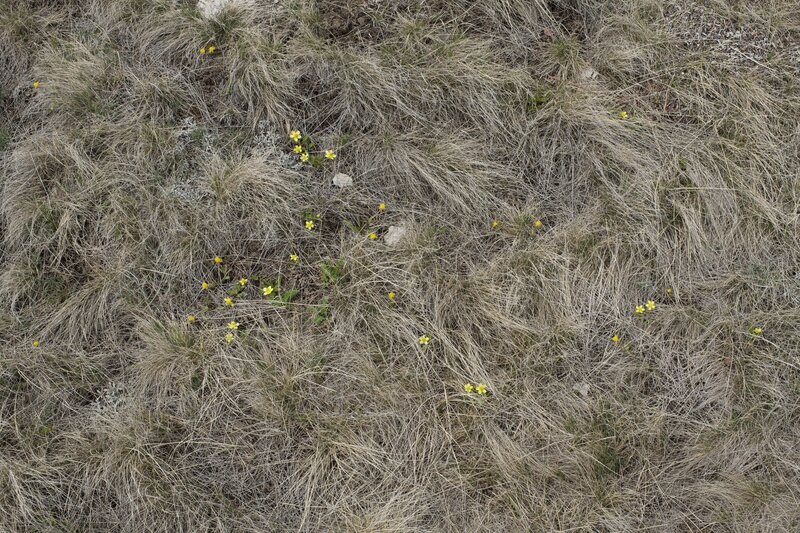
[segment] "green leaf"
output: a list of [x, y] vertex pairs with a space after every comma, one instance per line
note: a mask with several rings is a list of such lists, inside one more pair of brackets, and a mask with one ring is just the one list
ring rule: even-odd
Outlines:
[[295, 289], [289, 289], [280, 295], [280, 300], [284, 303], [288, 303], [292, 301], [299, 292], [299, 290]]
[[333, 260], [329, 259], [320, 263], [320, 268], [321, 270], [323, 283], [327, 285], [335, 283], [341, 278], [343, 270], [345, 266], [345, 262], [343, 259]]
[[314, 322], [318, 324], [324, 322], [330, 318], [330, 313], [329, 306], [327, 298], [324, 298], [321, 302], [313, 318]]
[[236, 296], [240, 294], [246, 288], [237, 283], [231, 287], [227, 290], [227, 294], [231, 296]]

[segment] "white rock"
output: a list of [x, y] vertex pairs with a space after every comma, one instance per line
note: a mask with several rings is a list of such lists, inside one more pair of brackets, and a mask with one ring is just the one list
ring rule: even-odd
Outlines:
[[407, 232], [407, 228], [400, 226], [390, 226], [387, 231], [384, 238], [387, 245], [392, 246], [398, 244], [400, 240], [404, 237]]
[[198, 0], [197, 7], [198, 9], [204, 17], [213, 17], [217, 15], [228, 5], [245, 5], [249, 0]]
[[341, 188], [348, 187], [353, 185], [353, 181], [352, 177], [346, 174], [342, 173], [337, 173], [333, 178], [333, 184]]
[[597, 78], [599, 73], [595, 69], [590, 66], [583, 68], [580, 73], [580, 77], [584, 80], [591, 80]]
[[583, 396], [586, 397], [588, 396], [590, 388], [589, 384], [584, 382], [578, 382], [573, 385], [573, 390], [577, 392]]

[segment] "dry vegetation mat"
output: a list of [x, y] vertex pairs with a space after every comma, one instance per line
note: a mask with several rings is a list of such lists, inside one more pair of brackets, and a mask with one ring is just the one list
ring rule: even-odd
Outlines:
[[183, 0], [3, 0], [0, 14], [0, 532], [388, 532], [404, 531], [722, 532], [800, 532], [800, 5], [795, 1], [540, 0]]

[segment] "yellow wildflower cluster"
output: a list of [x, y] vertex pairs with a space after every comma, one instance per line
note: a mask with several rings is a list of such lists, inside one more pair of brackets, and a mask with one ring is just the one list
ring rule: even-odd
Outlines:
[[238, 331], [240, 324], [235, 321], [230, 321], [226, 326], [229, 331], [224, 337], [225, 341], [229, 344], [233, 342], [235, 336], [234, 332]]
[[464, 386], [464, 391], [467, 393], [472, 393], [473, 391], [480, 395], [487, 395], [487, 390], [485, 383], [478, 383], [476, 386], [471, 383], [466, 383]]
[[641, 314], [645, 313], [645, 310], [649, 311], [653, 311], [656, 307], [656, 303], [652, 300], [647, 300], [644, 305], [637, 305], [635, 308], [635, 314]]
[[327, 149], [323, 152], [323, 155], [313, 154], [311, 150], [313, 145], [309, 137], [298, 130], [291, 130], [289, 134], [289, 138], [292, 144], [292, 152], [298, 156], [300, 162], [305, 163], [309, 163], [313, 166], [316, 167], [323, 162], [323, 158], [332, 161], [338, 156], [333, 150]]
[[322, 220], [322, 215], [319, 213], [315, 213], [310, 209], [305, 212], [303, 217], [305, 229], [309, 231], [313, 231], [320, 224]]
[[[229, 275], [230, 265], [219, 255], [215, 255], [210, 258], [210, 263], [215, 266], [214, 279], [209, 281], [203, 280], [199, 283], [201, 291], [205, 291], [201, 297], [204, 310], [214, 309], [214, 301], [219, 302], [216, 298], [221, 298], [223, 305], [220, 309], [235, 308], [236, 299], [240, 297], [246, 298], [252, 290], [258, 290], [265, 296], [275, 298], [274, 302], [284, 304], [292, 300], [298, 291], [291, 290], [280, 293], [280, 277], [270, 285], [262, 278], [254, 274], [252, 278], [244, 277], [236, 277]], [[234, 342], [241, 331], [241, 324], [234, 319], [229, 318], [225, 325], [224, 335], [220, 337], [230, 344]], [[186, 321], [190, 326], [200, 322], [200, 315], [193, 310], [191, 314], [184, 315]], [[314, 221], [321, 219], [321, 215], [310, 211], [306, 215], [306, 219], [314, 224]], [[226, 292], [217, 296], [213, 294], [208, 294], [212, 289], [219, 288], [226, 287]], [[295, 262], [299, 261], [299, 255], [291, 252], [288, 256], [290, 261]], [[205, 324], [210, 324], [211, 320], [205, 320]], [[250, 289], [251, 285], [255, 285], [255, 289]]]
[[429, 343], [431, 339], [430, 337], [426, 335], [423, 335], [419, 337], [419, 344], [424, 346], [429, 344]]

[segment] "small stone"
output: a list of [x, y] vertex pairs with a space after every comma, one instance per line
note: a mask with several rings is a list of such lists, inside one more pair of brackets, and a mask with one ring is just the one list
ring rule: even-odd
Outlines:
[[333, 178], [333, 184], [341, 188], [348, 187], [353, 185], [353, 181], [352, 177], [346, 174], [342, 173], [337, 173]]
[[227, 5], [245, 5], [249, 0], [199, 0], [197, 4], [197, 8], [204, 17], [208, 18], [217, 16]]
[[591, 80], [597, 78], [598, 73], [595, 69], [590, 66], [588, 66], [581, 70], [580, 75], [581, 79], [586, 80]]
[[384, 238], [387, 245], [391, 246], [395, 246], [404, 237], [407, 232], [407, 228], [400, 226], [390, 226], [387, 231]]
[[588, 383], [582, 382], [578, 382], [573, 385], [573, 391], [577, 392], [583, 396], [583, 397], [587, 397], [589, 393], [590, 387]]

